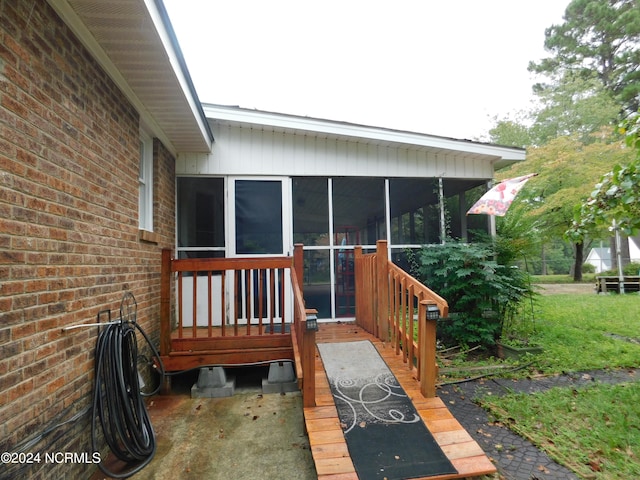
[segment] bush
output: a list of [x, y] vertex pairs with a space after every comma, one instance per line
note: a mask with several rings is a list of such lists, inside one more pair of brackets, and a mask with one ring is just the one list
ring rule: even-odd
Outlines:
[[[626, 276], [638, 276], [640, 273], [640, 263], [635, 262], [631, 262], [623, 267], [623, 274]], [[600, 275], [605, 276], [618, 276], [618, 271], [617, 269], [618, 268], [602, 272]]]
[[588, 263], [584, 263], [582, 266], [582, 273], [595, 273], [595, 266], [592, 264]]
[[[451, 241], [445, 244], [425, 246], [412, 258], [412, 274], [430, 288], [447, 300], [450, 312], [456, 312], [449, 320], [442, 322], [441, 326], [444, 337], [448, 337], [464, 345], [492, 346], [501, 335], [504, 322], [510, 320], [517, 312], [523, 300], [533, 294], [527, 273], [516, 267], [509, 264], [514, 254], [508, 241], [497, 241], [490, 243], [467, 244], [460, 242]], [[494, 258], [506, 263], [498, 263]]]

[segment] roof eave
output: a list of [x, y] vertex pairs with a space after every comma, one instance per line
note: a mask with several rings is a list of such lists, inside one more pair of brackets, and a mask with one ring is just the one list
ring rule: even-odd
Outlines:
[[[126, 31], [133, 41], [137, 35], [141, 37], [153, 36], [154, 42], [131, 41], [131, 49], [142, 43], [153, 50], [153, 59], [163, 59], [158, 67], [167, 75], [162, 79], [154, 80], [173, 93], [171, 101], [151, 95], [142, 85], [137, 85], [125, 66], [119, 64], [110, 54], [108, 46], [98, 40], [92, 31], [93, 26], [83, 16], [89, 11], [93, 20], [100, 17], [102, 13], [106, 16], [110, 15], [110, 3], [99, 0], [47, 0], [64, 22], [74, 33], [120, 89], [140, 114], [142, 124], [175, 154], [182, 151], [210, 152], [213, 140], [213, 136], [198, 99], [180, 49], [163, 4], [160, 0], [121, 0], [122, 9], [131, 8], [145, 17], [136, 30]], [[113, 35], [108, 40], [122, 41], [122, 28], [119, 32], [103, 29], [102, 35]], [[180, 130], [175, 127], [175, 123], [180, 123]], [[185, 128], [189, 130], [189, 135], [184, 135]]]
[[232, 122], [240, 124], [258, 125], [287, 130], [293, 130], [311, 132], [329, 135], [344, 136], [361, 139], [430, 148], [441, 150], [447, 150], [496, 157], [495, 168], [499, 169], [516, 162], [526, 160], [526, 150], [520, 148], [442, 137], [419, 133], [321, 119], [247, 109], [233, 106], [227, 106], [208, 104], [203, 104], [203, 109], [207, 118]]

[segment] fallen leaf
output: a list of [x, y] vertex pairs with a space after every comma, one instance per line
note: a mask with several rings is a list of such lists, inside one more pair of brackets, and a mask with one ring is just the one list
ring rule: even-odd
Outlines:
[[594, 461], [589, 461], [588, 464], [592, 471], [596, 472], [600, 472], [602, 470], [600, 465], [598, 462]]
[[538, 467], [538, 471], [545, 472], [543, 473], [548, 474], [551, 472], [543, 465], [539, 465]]

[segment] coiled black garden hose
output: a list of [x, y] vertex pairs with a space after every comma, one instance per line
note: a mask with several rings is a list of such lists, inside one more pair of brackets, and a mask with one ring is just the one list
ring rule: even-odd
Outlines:
[[[154, 356], [160, 360], [159, 354], [144, 331], [135, 321], [135, 314], [124, 312], [121, 306], [121, 320], [105, 327], [99, 334], [96, 345], [95, 376], [91, 430], [93, 451], [99, 451], [98, 440], [98, 420], [106, 442], [110, 449], [117, 458], [135, 466], [123, 473], [110, 472], [101, 461], [98, 466], [104, 474], [114, 478], [126, 478], [138, 472], [152, 460], [156, 450], [155, 436], [140, 388], [137, 369], [138, 351], [136, 331], [140, 332], [152, 350]], [[124, 301], [135, 304], [135, 300], [126, 293]], [[154, 395], [160, 388], [160, 383], [155, 391], [146, 395]]]

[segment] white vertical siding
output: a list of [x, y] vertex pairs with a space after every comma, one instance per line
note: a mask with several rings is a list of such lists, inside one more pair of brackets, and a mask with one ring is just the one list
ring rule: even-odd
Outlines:
[[364, 176], [387, 177], [435, 177], [442, 176], [452, 178], [492, 178], [495, 157], [445, 151], [434, 152], [424, 147], [415, 147], [393, 144], [376, 143], [372, 141], [362, 142], [341, 138], [329, 137], [323, 134], [318, 136], [305, 132], [296, 134], [256, 127], [252, 128], [226, 125], [214, 125], [215, 142], [211, 154], [180, 154], [176, 165], [177, 173], [191, 175], [274, 175], [297, 176]]

